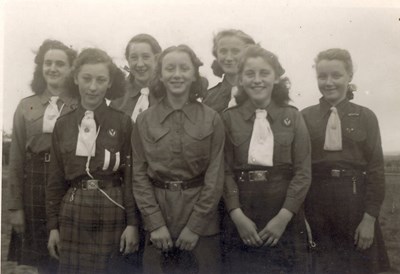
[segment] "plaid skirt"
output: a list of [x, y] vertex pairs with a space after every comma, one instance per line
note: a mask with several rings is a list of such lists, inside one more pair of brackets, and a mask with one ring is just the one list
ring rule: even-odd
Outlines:
[[[60, 248], [59, 253], [60, 257], [58, 273], [66, 273], [70, 274], [75, 273], [108, 273], [107, 266], [112, 263], [112, 259], [119, 253], [119, 248], [120, 238], [126, 226], [126, 218], [125, 211], [115, 205], [109, 200], [98, 190], [86, 190], [70, 188], [64, 197], [62, 202], [59, 219], [60, 225]], [[123, 195], [121, 187], [115, 187], [105, 190], [112, 199], [120, 204], [123, 204]]]
[[9, 254], [9, 261], [16, 261], [20, 264], [36, 266], [47, 266], [55, 263], [50, 258], [47, 247], [48, 237], [48, 233], [46, 225], [45, 192], [49, 163], [44, 161], [44, 155], [28, 155], [24, 172], [23, 197], [23, 206], [25, 217], [25, 234], [19, 235], [12, 230]]

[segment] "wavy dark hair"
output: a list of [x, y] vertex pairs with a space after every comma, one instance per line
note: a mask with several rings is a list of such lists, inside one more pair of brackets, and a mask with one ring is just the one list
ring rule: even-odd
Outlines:
[[[45, 54], [50, 50], [61, 50], [65, 52], [67, 56], [68, 60], [70, 66], [72, 66], [74, 61], [77, 56], [77, 52], [63, 43], [57, 40], [46, 39], [39, 48], [34, 60], [35, 66], [33, 77], [33, 79], [31, 83], [31, 87], [32, 91], [36, 94], [41, 94], [47, 89], [47, 84], [43, 76], [43, 67]], [[69, 92], [74, 95], [78, 95], [74, 91], [74, 84], [72, 74], [67, 80], [67, 87]]]
[[[125, 76], [123, 72], [118, 68], [112, 60], [110, 56], [104, 51], [100, 49], [96, 48], [88, 48], [81, 51], [74, 63], [73, 70], [73, 74], [75, 78], [78, 74], [81, 67], [86, 64], [95, 64], [102, 63], [106, 64], [109, 70], [110, 79], [112, 82], [111, 86], [106, 93], [105, 98], [112, 100], [122, 96], [125, 91]], [[75, 85], [75, 86], [78, 91], [78, 86]]]
[[[290, 85], [291, 87], [290, 80], [286, 77], [281, 77], [284, 75], [285, 71], [279, 61], [277, 56], [273, 53], [265, 49], [258, 45], [252, 45], [246, 48], [239, 62], [238, 67], [239, 78], [243, 72], [246, 62], [250, 58], [255, 58], [260, 57], [264, 59], [267, 63], [271, 65], [275, 73], [280, 79], [278, 83], [274, 85], [271, 96], [271, 99], [278, 105], [287, 105], [290, 100], [289, 93]], [[248, 99], [248, 95], [246, 93], [243, 89], [243, 87], [239, 85], [238, 89], [239, 89], [238, 95], [236, 96], [236, 100], [239, 105]]]
[[194, 102], [199, 98], [201, 98], [204, 88], [205, 82], [200, 75], [199, 67], [203, 65], [201, 61], [190, 47], [186, 45], [179, 45], [177, 46], [172, 46], [164, 50], [160, 55], [157, 61], [156, 68], [152, 79], [150, 83], [150, 90], [156, 98], [163, 98], [166, 94], [166, 89], [164, 85], [160, 80], [162, 73], [162, 63], [165, 56], [170, 53], [175, 52], [182, 52], [188, 54], [193, 65], [195, 70], [195, 75], [196, 81], [192, 85], [190, 90], [189, 99], [190, 102]]
[[[314, 68], [320, 61], [325, 60], [337, 60], [342, 61], [347, 72], [350, 76], [350, 79], [352, 79], [354, 74], [354, 71], [352, 59], [350, 54], [348, 50], [337, 48], [333, 48], [320, 52], [317, 56], [314, 61], [315, 63]], [[354, 93], [357, 89], [356, 85], [352, 84], [349, 84], [347, 90], [346, 97], [351, 101], [354, 97]]]
[[125, 57], [128, 61], [129, 55], [129, 48], [132, 43], [147, 43], [151, 48], [153, 52], [153, 54], [157, 55], [161, 53], [162, 49], [157, 40], [152, 36], [151, 35], [142, 33], [132, 37], [126, 46], [125, 51]]
[[247, 45], [255, 45], [255, 41], [254, 40], [251, 36], [240, 30], [232, 29], [227, 29], [229, 30], [224, 30], [219, 32], [214, 36], [213, 41], [212, 55], [216, 58], [213, 62], [211, 66], [212, 69], [215, 76], [219, 77], [223, 77], [224, 72], [217, 60], [218, 43], [222, 38], [227, 37], [232, 37], [232, 36], [236, 37], [240, 39]]

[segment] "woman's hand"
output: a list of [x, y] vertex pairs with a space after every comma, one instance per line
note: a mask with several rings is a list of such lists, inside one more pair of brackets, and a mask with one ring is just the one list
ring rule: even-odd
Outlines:
[[264, 245], [267, 246], [275, 246], [278, 242], [285, 230], [287, 225], [290, 221], [293, 216], [293, 213], [288, 210], [283, 208], [280, 211], [275, 217], [271, 219], [265, 227], [259, 234], [260, 238], [265, 242]]
[[230, 212], [230, 216], [236, 227], [242, 240], [246, 245], [258, 247], [256, 246], [260, 246], [264, 243], [263, 242], [257, 232], [257, 227], [255, 223], [250, 219], [246, 216], [240, 208], [236, 208], [238, 209], [235, 209]]
[[139, 227], [135, 226], [128, 225], [122, 234], [120, 240], [120, 252], [124, 252], [122, 253], [124, 254], [132, 253], [138, 250], [139, 244], [139, 237], [138, 228]]
[[361, 250], [365, 250], [369, 248], [372, 244], [374, 239], [374, 234], [375, 224], [376, 218], [364, 212], [364, 216], [362, 220], [358, 226], [355, 232], [354, 243], [357, 247], [357, 249]]
[[153, 230], [150, 234], [150, 241], [159, 249], [163, 249], [161, 250], [167, 251], [168, 249], [173, 247], [173, 243], [168, 229], [166, 226], [163, 226], [155, 230]]
[[60, 242], [60, 238], [59, 231], [58, 229], [54, 229], [50, 231], [50, 233], [48, 243], [48, 249], [51, 256], [52, 257], [58, 260], [59, 260]]
[[10, 221], [11, 225], [16, 232], [16, 233], [21, 234], [19, 233], [24, 233], [25, 229], [25, 226], [24, 211], [21, 209], [17, 210], [14, 210], [10, 211]]
[[182, 250], [187, 250], [189, 251], [194, 249], [199, 239], [199, 235], [193, 232], [188, 228], [185, 226], [181, 232], [175, 244], [176, 247]]

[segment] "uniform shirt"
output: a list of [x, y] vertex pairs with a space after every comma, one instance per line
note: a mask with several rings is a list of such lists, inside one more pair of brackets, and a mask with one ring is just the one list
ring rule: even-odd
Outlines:
[[[267, 118], [270, 124], [274, 137], [273, 167], [286, 166], [292, 166], [294, 174], [289, 185], [285, 201], [283, 207], [294, 213], [297, 213], [305, 198], [311, 182], [311, 160], [310, 141], [306, 126], [301, 113], [291, 106], [279, 106], [272, 101], [266, 109], [268, 114]], [[228, 211], [235, 209], [240, 207], [240, 203], [238, 187], [234, 177], [234, 171], [263, 169], [263, 167], [248, 164], [248, 153], [255, 117], [255, 113], [256, 107], [249, 99], [242, 104], [228, 109], [222, 115], [225, 125], [226, 134], [227, 136], [225, 146], [225, 162], [226, 168], [225, 179], [224, 200]]]
[[365, 211], [372, 216], [378, 216], [380, 208], [384, 198], [384, 168], [383, 155], [379, 127], [377, 119], [374, 113], [368, 109], [350, 102], [346, 99], [339, 103], [336, 107], [341, 121], [342, 133], [342, 145], [343, 147], [341, 151], [327, 151], [323, 150], [324, 144], [326, 127], [330, 113], [331, 106], [325, 99], [321, 98], [319, 104], [307, 108], [302, 111], [305, 120], [310, 134], [312, 146], [312, 162], [313, 168], [353, 168], [367, 171], [365, 206]]
[[[79, 178], [83, 178], [90, 179], [85, 170], [87, 157], [77, 156], [75, 155], [78, 136], [78, 126], [85, 114], [85, 109], [80, 105], [76, 110], [60, 118], [56, 123], [53, 134], [52, 143], [50, 169], [46, 192], [46, 202], [48, 221], [48, 229], [58, 229], [58, 217], [62, 199], [70, 186], [67, 181]], [[95, 156], [91, 158], [90, 165], [90, 172], [95, 179], [109, 179], [113, 178], [117, 179], [123, 177], [123, 172], [122, 167], [125, 163], [126, 156], [130, 154], [130, 136], [132, 127], [131, 118], [121, 112], [108, 107], [105, 101], [93, 112], [98, 130], [100, 125], [100, 130], [96, 142]], [[124, 206], [126, 209], [127, 221], [128, 225], [135, 225], [137, 221], [135, 213], [135, 205], [132, 193], [132, 184], [123, 184], [124, 192]], [[110, 160], [109, 167], [105, 170], [103, 170], [105, 159], [106, 150], [110, 151]], [[116, 160], [116, 153], [120, 152], [120, 168], [115, 173], [113, 170]]]
[[[187, 103], [181, 110], [174, 110], [166, 98], [139, 115], [132, 134], [133, 160], [133, 189], [136, 201], [144, 219], [146, 230], [152, 231], [166, 224], [173, 238], [178, 236], [185, 225], [194, 232], [200, 235], [212, 235], [218, 233], [219, 229], [218, 222], [217, 205], [222, 195], [223, 181], [223, 158], [224, 134], [222, 121], [217, 113], [199, 102]], [[204, 174], [204, 186], [187, 189], [183, 191], [171, 191], [153, 187], [149, 179], [152, 178], [161, 182], [192, 179]]]
[[[140, 91], [141, 91], [142, 87], [137, 84], [131, 76], [128, 76], [126, 80], [126, 86], [125, 88], [126, 90], [123, 96], [114, 100], [110, 103], [110, 106], [123, 112], [129, 116], [132, 116], [135, 107], [138, 100], [141, 95]], [[150, 106], [155, 103], [156, 100], [154, 96], [150, 92], [149, 97], [149, 104]]]
[[218, 84], [214, 87], [209, 90], [203, 101], [203, 103], [210, 107], [219, 113], [222, 113], [228, 106], [229, 102], [231, 98], [231, 92], [232, 86], [224, 77], [223, 81]]
[[[51, 133], [43, 133], [43, 117], [52, 95], [46, 90], [41, 94], [28, 97], [21, 100], [15, 112], [13, 121], [12, 140], [10, 151], [9, 184], [10, 188], [10, 198], [8, 206], [10, 210], [23, 209], [23, 200], [22, 196], [23, 192], [24, 167], [27, 153], [32, 153], [37, 154], [50, 152], [51, 140]], [[59, 108], [62, 104], [65, 104], [60, 115], [63, 115], [77, 108], [78, 100], [66, 94], [60, 94]]]

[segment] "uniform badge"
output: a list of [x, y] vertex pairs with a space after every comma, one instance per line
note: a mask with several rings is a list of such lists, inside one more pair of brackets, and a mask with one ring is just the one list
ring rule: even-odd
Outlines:
[[114, 129], [110, 129], [109, 128], [108, 133], [111, 137], [114, 137], [116, 134], [116, 130]]
[[283, 120], [283, 124], [288, 127], [291, 125], [292, 121], [287, 117], [284, 119]]

